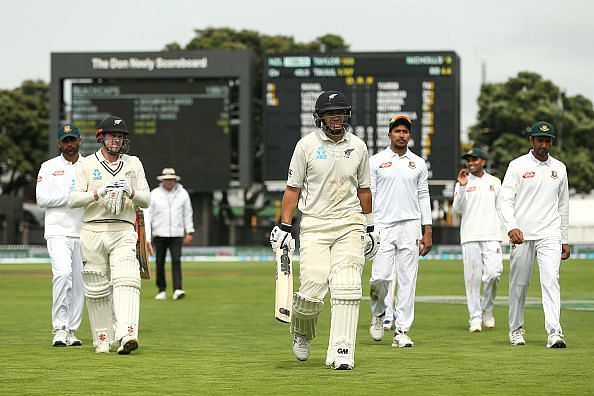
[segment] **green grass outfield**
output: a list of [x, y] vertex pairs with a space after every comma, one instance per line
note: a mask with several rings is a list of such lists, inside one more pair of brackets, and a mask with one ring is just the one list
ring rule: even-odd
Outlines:
[[[273, 263], [184, 263], [184, 286], [188, 298], [178, 301], [154, 301], [154, 280], [143, 281], [139, 350], [128, 356], [94, 353], [86, 313], [79, 334], [83, 347], [51, 348], [51, 274], [49, 265], [0, 265], [1, 322], [0, 351], [0, 393], [17, 394], [291, 394], [299, 395], [320, 394], [362, 395], [387, 394], [594, 394], [594, 260], [571, 260], [562, 264], [561, 285], [563, 306], [561, 318], [568, 345], [567, 349], [547, 349], [542, 307], [532, 303], [526, 310], [526, 347], [508, 346], [507, 309], [504, 298], [500, 298], [495, 309], [496, 329], [477, 334], [467, 332], [467, 311], [462, 299], [451, 298], [452, 304], [431, 296], [464, 296], [461, 261], [421, 261], [416, 295], [431, 302], [417, 302], [415, 322], [410, 334], [415, 343], [414, 348], [392, 348], [390, 333], [380, 342], [372, 342], [368, 332], [370, 313], [368, 298], [363, 301], [359, 323], [355, 370], [335, 371], [324, 366], [329, 326], [329, 305], [325, 308], [318, 324], [318, 336], [313, 342], [309, 361], [299, 362], [293, 357], [288, 327], [273, 319], [274, 269]], [[528, 294], [533, 301], [540, 296], [537, 270]], [[507, 295], [508, 269], [506, 265], [499, 292], [502, 297]], [[367, 296], [370, 262], [365, 267], [364, 292]]]

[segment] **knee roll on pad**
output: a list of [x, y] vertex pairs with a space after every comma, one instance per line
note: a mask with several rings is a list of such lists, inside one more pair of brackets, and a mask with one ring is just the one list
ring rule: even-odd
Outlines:
[[130, 256], [118, 257], [113, 259], [117, 261], [112, 272], [112, 282], [114, 288], [118, 287], [127, 286], [139, 289], [141, 288], [141, 282], [139, 264], [135, 257]]
[[142, 288], [141, 287], [141, 281], [139, 277], [138, 278], [134, 277], [126, 276], [127, 277], [122, 277], [115, 279], [111, 280], [113, 281], [113, 286], [114, 288], [123, 287], [130, 287], [138, 289]]
[[109, 280], [106, 274], [92, 271], [83, 271], [82, 273], [85, 290], [85, 297], [92, 299], [100, 299], [110, 297]]
[[340, 266], [336, 269], [330, 279], [330, 289], [332, 298], [347, 300], [360, 300], [362, 296], [361, 275], [361, 267], [353, 263]]
[[321, 300], [310, 298], [297, 293], [293, 294], [293, 311], [291, 319], [291, 324], [290, 333], [302, 336], [309, 340], [313, 339], [316, 334], [316, 323], [324, 304]]

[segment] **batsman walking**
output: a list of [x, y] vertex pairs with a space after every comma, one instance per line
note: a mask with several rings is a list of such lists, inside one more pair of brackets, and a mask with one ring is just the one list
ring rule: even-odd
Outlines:
[[76, 171], [75, 181], [68, 198], [69, 207], [83, 207], [81, 242], [83, 261], [83, 277], [91, 329], [96, 353], [108, 353], [112, 344], [118, 344], [118, 354], [128, 354], [138, 348], [138, 334], [141, 280], [139, 266], [136, 256], [137, 235], [135, 230], [136, 208], [148, 208], [150, 201], [150, 192], [142, 164], [137, 157], [127, 155], [129, 130], [124, 120], [115, 116], [109, 116], [101, 121], [95, 135], [101, 147], [97, 152], [83, 159]]
[[310, 343], [316, 335], [316, 323], [323, 306], [323, 300], [329, 289], [331, 297], [331, 323], [329, 343], [325, 363], [337, 370], [351, 370], [354, 366], [354, 362], [357, 326], [361, 296], [361, 274], [366, 254], [373, 254], [377, 245], [371, 242], [378, 239], [373, 232], [372, 208], [367, 147], [363, 141], [348, 131], [351, 114], [351, 109], [342, 93], [328, 90], [320, 95], [315, 103], [314, 122], [319, 129], [308, 134], [297, 143], [290, 164], [287, 184], [282, 203], [282, 223], [272, 230], [270, 240], [274, 250], [292, 246], [291, 225], [293, 214], [297, 205], [302, 215], [300, 226], [300, 289], [294, 294], [290, 330], [294, 336], [293, 350], [297, 359], [303, 361], [309, 357]]

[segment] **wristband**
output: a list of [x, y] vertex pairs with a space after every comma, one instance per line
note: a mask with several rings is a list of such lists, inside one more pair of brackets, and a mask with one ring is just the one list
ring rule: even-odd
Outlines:
[[369, 233], [374, 231], [374, 222], [373, 213], [369, 213], [365, 214], [362, 215], [364, 215], [366, 220], [367, 226], [366, 232]]
[[290, 224], [283, 223], [281, 222], [279, 227], [282, 231], [286, 232], [291, 233], [292, 227], [292, 225]]

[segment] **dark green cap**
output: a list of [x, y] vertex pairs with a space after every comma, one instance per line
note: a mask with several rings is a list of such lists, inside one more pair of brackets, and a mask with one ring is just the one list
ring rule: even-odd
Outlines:
[[80, 133], [78, 128], [73, 124], [69, 123], [62, 123], [58, 128], [58, 140], [62, 141], [64, 139], [67, 137], [73, 137], [77, 138], [80, 137]]
[[555, 138], [555, 131], [553, 125], [545, 121], [538, 121], [531, 126], [530, 131], [530, 136], [535, 137], [548, 137]]
[[461, 156], [461, 159], [466, 159], [469, 157], [477, 157], [486, 160], [488, 159], [486, 154], [482, 149], [478, 148], [474, 148], [472, 149]]

